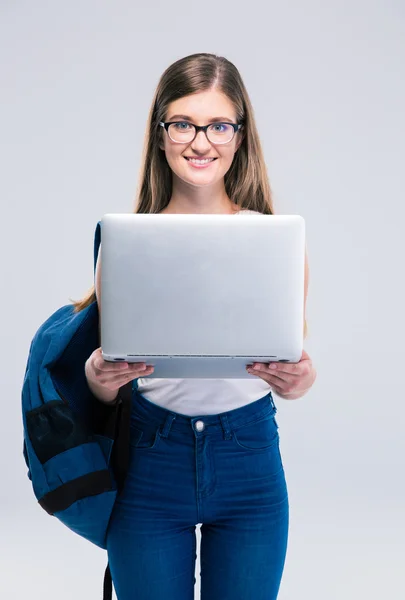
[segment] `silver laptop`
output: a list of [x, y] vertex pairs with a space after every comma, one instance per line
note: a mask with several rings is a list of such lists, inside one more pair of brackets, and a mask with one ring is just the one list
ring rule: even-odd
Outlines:
[[101, 221], [102, 260], [101, 267], [101, 346], [104, 359], [110, 361], [144, 362], [155, 367], [151, 378], [253, 378], [245, 369], [246, 365], [255, 362], [298, 362], [302, 356], [304, 315], [305, 220], [299, 215], [263, 215], [183, 214], [130, 214], [105, 214]]

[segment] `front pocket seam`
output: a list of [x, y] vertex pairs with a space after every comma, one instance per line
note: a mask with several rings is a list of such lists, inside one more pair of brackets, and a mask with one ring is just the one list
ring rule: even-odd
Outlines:
[[134, 426], [133, 429], [140, 433], [139, 437], [136, 442], [136, 444], [132, 443], [131, 444], [135, 449], [140, 450], [152, 450], [156, 449], [161, 439], [161, 433], [160, 428], [158, 428], [155, 434], [153, 444], [150, 446], [144, 447], [140, 447], [139, 444], [143, 436], [144, 432], [140, 429]]
[[269, 415], [274, 421], [278, 429], [278, 425], [276, 420], [275, 417], [276, 412], [274, 411], [266, 414], [252, 421], [246, 422], [236, 427], [232, 427], [232, 431], [237, 431], [237, 430], [249, 425], [255, 424], [265, 420], [268, 419]]
[[272, 447], [276, 443], [279, 438], [279, 435], [277, 430], [273, 439], [270, 444], [264, 447], [253, 448], [244, 445], [238, 440], [236, 435], [234, 433], [233, 438], [235, 442], [240, 448], [253, 452], [258, 452], [266, 450]]

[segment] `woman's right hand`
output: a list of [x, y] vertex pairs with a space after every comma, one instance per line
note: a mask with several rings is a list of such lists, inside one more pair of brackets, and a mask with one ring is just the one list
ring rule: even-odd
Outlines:
[[145, 363], [133, 363], [105, 361], [102, 355], [101, 346], [90, 355], [85, 364], [85, 373], [88, 384], [93, 394], [100, 400], [106, 403], [113, 403], [118, 394], [120, 387], [138, 377], [144, 377], [152, 373], [154, 369], [153, 366], [145, 367]]

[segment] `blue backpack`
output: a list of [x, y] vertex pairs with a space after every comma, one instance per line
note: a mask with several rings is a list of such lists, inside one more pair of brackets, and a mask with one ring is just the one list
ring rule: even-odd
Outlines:
[[[34, 493], [41, 507], [49, 514], [56, 517], [74, 532], [106, 550], [106, 534], [115, 501], [124, 484], [129, 462], [130, 419], [132, 386], [131, 381], [119, 389], [117, 403], [110, 406], [101, 402], [91, 393], [84, 371], [85, 362], [99, 345], [99, 313], [96, 301], [80, 312], [74, 313], [72, 304], [61, 307], [42, 324], [32, 339], [22, 389], [23, 453]], [[108, 562], [103, 587], [103, 600], [112, 600], [112, 580]], [[96, 229], [94, 243], [94, 274], [101, 236], [101, 224], [99, 220]]]

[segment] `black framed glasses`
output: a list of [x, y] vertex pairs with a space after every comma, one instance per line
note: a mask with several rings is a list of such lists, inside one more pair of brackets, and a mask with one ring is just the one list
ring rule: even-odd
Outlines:
[[195, 138], [199, 131], [204, 131], [205, 134], [209, 142], [213, 144], [222, 144], [229, 143], [233, 138], [235, 134], [244, 125], [225, 122], [217, 122], [203, 126], [198, 126], [186, 121], [175, 121], [173, 122], [160, 122], [159, 125], [165, 128], [171, 140], [176, 143], [191, 143]]

